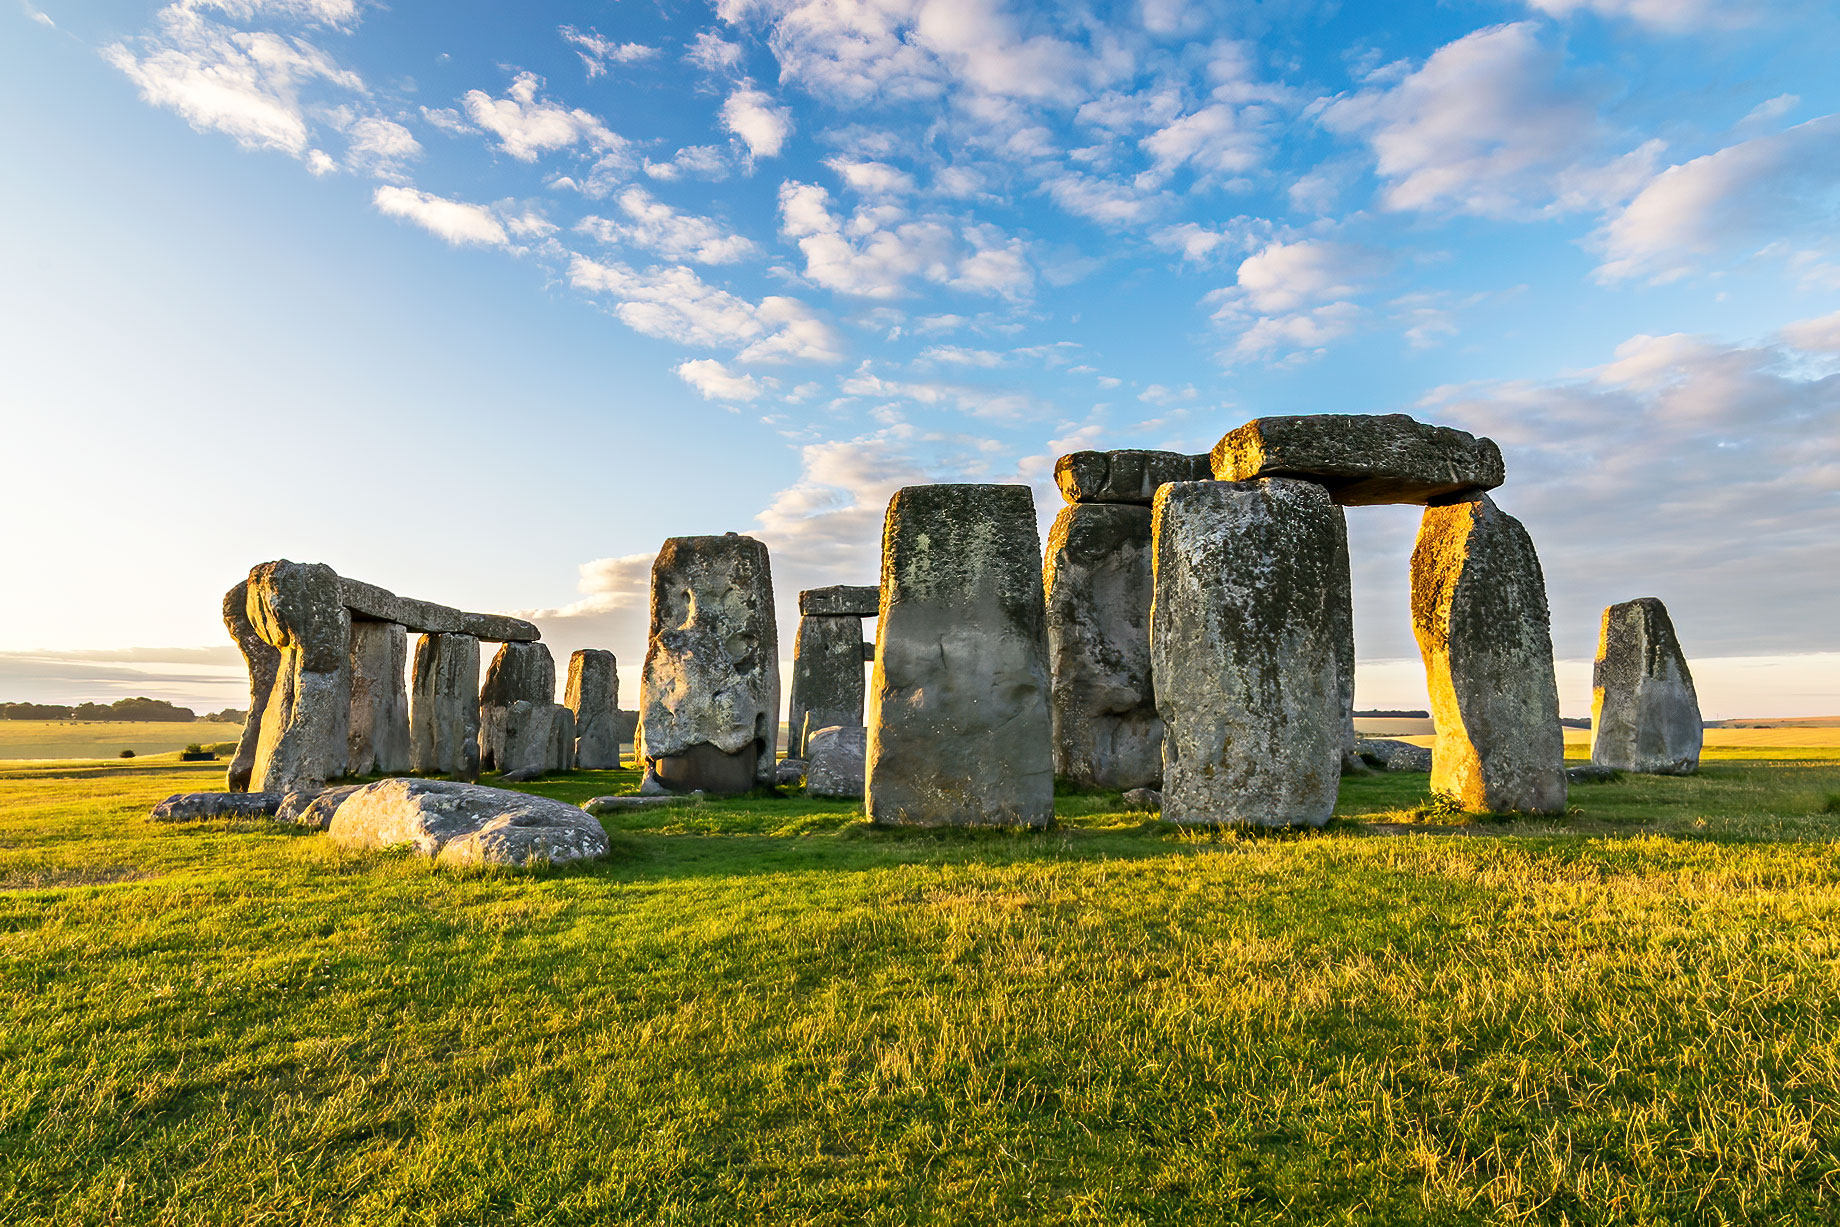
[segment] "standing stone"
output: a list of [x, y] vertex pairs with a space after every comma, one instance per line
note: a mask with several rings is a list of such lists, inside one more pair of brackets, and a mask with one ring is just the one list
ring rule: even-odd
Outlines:
[[479, 705], [478, 701], [479, 641], [468, 634], [425, 634], [417, 641], [413, 669], [411, 715], [412, 769], [419, 774], [449, 775], [462, 779], [475, 779], [479, 771]]
[[520, 699], [509, 703], [481, 709], [481, 742], [489, 741], [496, 746], [495, 768], [508, 776], [517, 775], [527, 778], [571, 768], [574, 760], [575, 730], [574, 715], [570, 708], [553, 702], [536, 702]]
[[1155, 591], [1150, 640], [1157, 705], [1166, 724], [1161, 812], [1165, 819], [1182, 824], [1242, 824], [1262, 826], [1322, 826], [1332, 814], [1340, 779], [1343, 712], [1337, 618], [1331, 597], [1346, 575], [1338, 570], [1336, 519], [1327, 491], [1313, 482], [1279, 478], [1234, 483], [1204, 482], [1168, 484], [1157, 495], [1153, 528]]
[[1534, 546], [1524, 527], [1484, 495], [1474, 501], [1427, 508], [1410, 565], [1414, 628], [1426, 666], [1436, 739], [1430, 787], [1473, 812], [1562, 813], [1566, 799], [1562, 735], [1543, 575]]
[[411, 767], [410, 719], [405, 680], [407, 665], [407, 631], [401, 624], [356, 620], [352, 623], [350, 656], [351, 696], [346, 774], [401, 774]]
[[345, 774], [350, 706], [350, 617], [340, 598], [338, 575], [323, 564], [299, 564], [284, 560], [259, 565], [249, 573], [246, 610], [251, 625], [264, 642], [279, 650], [275, 680], [265, 706], [249, 785], [252, 791], [283, 793], [298, 787], [318, 785]]
[[248, 614], [248, 583], [245, 579], [226, 593], [221, 612], [225, 625], [244, 657], [250, 681], [250, 696], [248, 714], [234, 755], [228, 767], [226, 788], [232, 792], [247, 792], [252, 778], [264, 712], [273, 688], [281, 653], [257, 634]]
[[867, 813], [876, 823], [936, 826], [983, 824], [1047, 826], [1053, 817], [1053, 760], [1041, 553], [1031, 491], [1024, 485], [947, 485], [903, 487], [891, 500], [884, 525], [880, 617], [868, 720]]
[[789, 699], [788, 756], [804, 758], [808, 734], [829, 726], [859, 726], [863, 720], [865, 695], [861, 617], [808, 615], [801, 617], [795, 648]]
[[1692, 677], [1666, 608], [1658, 598], [1644, 597], [1610, 606], [1605, 610], [1594, 671], [1592, 764], [1627, 772], [1684, 775], [1696, 771], [1703, 742], [1703, 725]]
[[1055, 774], [1083, 787], [1126, 789], [1156, 786], [1162, 777], [1163, 722], [1157, 713], [1150, 657], [1149, 627], [1153, 585], [1150, 507], [1086, 502], [1063, 507], [1050, 530], [1044, 567], [1047, 641], [1053, 681], [1051, 706]]
[[1345, 512], [1338, 504], [1333, 510], [1335, 543], [1329, 578], [1332, 587], [1323, 595], [1333, 622], [1333, 633], [1337, 655], [1341, 709], [1341, 762], [1344, 773], [1361, 773], [1368, 769], [1356, 747], [1357, 736], [1354, 723], [1355, 653], [1351, 566]]
[[613, 652], [584, 648], [571, 654], [565, 693], [565, 705], [574, 712], [575, 734], [575, 767], [594, 770], [619, 768], [620, 763], [620, 731], [616, 718], [618, 707], [618, 683], [617, 662]]
[[780, 691], [775, 617], [769, 551], [754, 538], [732, 534], [667, 539], [652, 567], [650, 630], [640, 686], [639, 758], [648, 776], [670, 790], [734, 794], [774, 780]]
[[505, 750], [500, 732], [505, 726], [501, 715], [513, 703], [522, 701], [534, 704], [553, 704], [555, 696], [555, 665], [547, 645], [537, 642], [503, 642], [490, 664], [479, 694], [480, 722], [480, 770], [507, 770]]
[[807, 795], [836, 798], [860, 798], [864, 795], [867, 730], [862, 726], [833, 726], [812, 730], [808, 740], [810, 759], [802, 772]]
[[1496, 443], [1460, 430], [1421, 423], [1406, 415], [1313, 414], [1258, 418], [1230, 432], [1219, 441], [1211, 455], [1213, 477], [1228, 482], [1275, 476], [1303, 477], [1327, 486], [1337, 504], [1351, 505], [1440, 503], [1464, 499], [1502, 484], [1504, 464]]

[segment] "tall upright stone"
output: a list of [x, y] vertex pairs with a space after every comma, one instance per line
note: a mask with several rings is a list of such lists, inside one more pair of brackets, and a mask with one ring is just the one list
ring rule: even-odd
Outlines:
[[565, 703], [574, 713], [575, 737], [575, 765], [582, 769], [612, 769], [620, 766], [620, 728], [617, 720], [618, 702], [618, 683], [617, 660], [611, 651], [583, 648], [571, 654], [565, 691]]
[[1052, 679], [1054, 773], [1082, 786], [1122, 789], [1156, 786], [1162, 775], [1163, 722], [1157, 712], [1151, 667], [1149, 626], [1153, 586], [1150, 506], [1079, 501], [1062, 508], [1050, 531], [1043, 570], [1047, 614], [1046, 629]]
[[1594, 669], [1592, 762], [1596, 765], [1630, 772], [1677, 775], [1692, 774], [1697, 768], [1703, 743], [1703, 724], [1692, 677], [1665, 605], [1658, 598], [1645, 597], [1609, 606], [1603, 614], [1599, 648]]
[[227, 791], [248, 792], [253, 774], [264, 712], [274, 685], [280, 658], [280, 651], [264, 641], [256, 631], [248, 612], [248, 582], [244, 579], [227, 592], [222, 605], [223, 621], [245, 660], [250, 684], [250, 696], [248, 714], [227, 772]]
[[409, 707], [405, 682], [407, 663], [407, 629], [398, 623], [359, 620], [352, 622], [350, 654], [351, 697], [346, 774], [398, 774], [408, 771], [412, 764]]
[[640, 686], [639, 757], [648, 775], [669, 790], [735, 793], [773, 782], [780, 693], [776, 628], [770, 561], [766, 545], [751, 537], [732, 534], [667, 539], [653, 565], [650, 599], [650, 631]]
[[947, 485], [904, 487], [891, 499], [884, 526], [879, 622], [868, 717], [867, 813], [877, 823], [933, 826], [983, 824], [1046, 826], [1053, 817], [1052, 741], [1041, 554], [1032, 496], [1026, 485]]
[[508, 727], [502, 718], [512, 703], [521, 701], [533, 704], [553, 704], [555, 697], [555, 668], [553, 658], [547, 646], [539, 642], [508, 642], [502, 644], [488, 667], [479, 695], [480, 743], [480, 770], [505, 770], [504, 730]]
[[413, 662], [411, 717], [412, 769], [419, 774], [447, 775], [466, 780], [475, 779], [480, 771], [479, 736], [479, 641], [473, 636], [455, 633], [431, 633], [419, 637]]
[[1436, 738], [1430, 787], [1473, 812], [1559, 813], [1564, 809], [1567, 793], [1547, 600], [1540, 563], [1526, 529], [1484, 494], [1470, 501], [1426, 508], [1410, 565], [1414, 630], [1424, 658]]
[[301, 787], [316, 787], [345, 773], [350, 705], [350, 616], [342, 601], [336, 573], [323, 564], [299, 564], [282, 559], [253, 568], [247, 586], [247, 618], [262, 640], [279, 651], [275, 679], [263, 714], [250, 781], [251, 791], [281, 793]]
[[1154, 591], [1150, 646], [1158, 708], [1165, 723], [1162, 816], [1175, 823], [1321, 827], [1332, 814], [1340, 779], [1343, 713], [1338, 618], [1328, 597], [1346, 577], [1338, 568], [1336, 515], [1326, 489], [1309, 481], [1276, 478], [1239, 482], [1170, 483], [1159, 492], [1153, 509]]
[[1353, 628], [1352, 581], [1345, 512], [1338, 504], [1334, 509], [1334, 558], [1330, 570], [1331, 588], [1322, 595], [1334, 623], [1333, 630], [1337, 654], [1341, 705], [1341, 760], [1343, 772], [1364, 773], [1366, 767], [1357, 750], [1354, 714], [1356, 656]]
[[795, 644], [789, 699], [788, 755], [803, 759], [807, 739], [812, 732], [832, 726], [861, 726], [863, 719], [865, 696], [862, 618], [857, 616], [802, 615]]

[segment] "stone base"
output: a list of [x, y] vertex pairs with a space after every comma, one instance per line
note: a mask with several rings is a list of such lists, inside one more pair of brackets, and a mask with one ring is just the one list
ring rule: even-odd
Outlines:
[[698, 791], [721, 795], [736, 795], [750, 791], [757, 783], [756, 775], [762, 748], [758, 743], [731, 754], [707, 743], [698, 743], [679, 755], [657, 757], [650, 760], [649, 771], [665, 788], [678, 793]]

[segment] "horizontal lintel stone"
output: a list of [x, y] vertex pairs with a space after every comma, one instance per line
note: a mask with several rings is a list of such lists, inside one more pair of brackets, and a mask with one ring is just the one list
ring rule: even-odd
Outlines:
[[428, 602], [398, 596], [380, 587], [341, 576], [339, 582], [342, 601], [356, 619], [400, 623], [413, 632], [425, 634], [465, 634], [481, 640], [500, 642], [535, 642], [541, 637], [538, 628], [530, 622], [502, 615], [472, 613]]

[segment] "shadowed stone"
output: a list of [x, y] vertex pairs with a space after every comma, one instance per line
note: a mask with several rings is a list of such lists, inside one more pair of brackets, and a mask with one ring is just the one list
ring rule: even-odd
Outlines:
[[319, 830], [327, 829], [339, 804], [346, 798], [365, 786], [359, 784], [316, 789], [300, 789], [288, 792], [275, 812], [277, 822], [293, 824]]
[[555, 665], [547, 645], [530, 642], [504, 642], [490, 663], [479, 696], [480, 720], [480, 770], [512, 770], [519, 766], [533, 766], [533, 762], [521, 761], [515, 766], [509, 765], [503, 738], [508, 726], [502, 715], [514, 702], [551, 705], [555, 697]]
[[1627, 772], [1679, 775], [1696, 771], [1703, 743], [1703, 723], [1691, 674], [1666, 608], [1658, 598], [1646, 597], [1609, 606], [1603, 615], [1599, 649], [1594, 668], [1592, 764]]
[[799, 600], [801, 616], [854, 617], [858, 619], [877, 615], [879, 603], [879, 587], [836, 585], [800, 591]]
[[177, 794], [167, 797], [154, 807], [149, 816], [151, 821], [166, 823], [228, 818], [268, 817], [275, 814], [284, 799], [277, 793], [235, 791]]
[[351, 701], [346, 769], [348, 775], [397, 774], [408, 771], [412, 764], [409, 709], [405, 680], [407, 668], [407, 635], [404, 627], [394, 623], [360, 621], [352, 623], [350, 653]]
[[610, 846], [600, 822], [577, 807], [556, 800], [471, 784], [439, 780], [393, 779], [366, 785], [339, 802], [327, 834], [334, 843], [354, 849], [381, 850], [403, 847], [447, 865], [550, 865], [605, 856]]
[[275, 680], [264, 709], [249, 786], [254, 791], [283, 793], [296, 787], [318, 785], [346, 773], [350, 708], [350, 617], [341, 600], [337, 574], [324, 564], [298, 564], [280, 559], [251, 569], [247, 591], [247, 617], [261, 639], [279, 651]]
[[1163, 798], [1158, 790], [1140, 787], [1123, 791], [1121, 798], [1122, 805], [1126, 811], [1160, 813]]
[[935, 485], [902, 488], [890, 502], [884, 525], [880, 617], [868, 721], [867, 812], [876, 823], [924, 825], [992, 824], [1046, 826], [1053, 816], [1052, 743], [1040, 545], [1030, 490], [1020, 485]]
[[1426, 509], [1411, 563], [1413, 627], [1424, 658], [1436, 737], [1430, 787], [1471, 812], [1562, 813], [1566, 799], [1563, 752], [1545, 586], [1537, 554], [1524, 527], [1483, 495], [1473, 501]]
[[1377, 738], [1361, 738], [1356, 741], [1355, 748], [1364, 763], [1388, 771], [1406, 771], [1429, 772], [1432, 768], [1432, 753], [1430, 749], [1395, 739]]
[[616, 717], [618, 709], [618, 684], [617, 661], [612, 651], [584, 649], [573, 653], [570, 659], [564, 702], [575, 714], [575, 767], [596, 770], [617, 768], [620, 764], [621, 729]]
[[413, 666], [411, 716], [412, 769], [418, 773], [448, 775], [470, 780], [479, 774], [479, 704], [478, 700], [479, 640], [462, 634], [427, 634], [418, 639]]
[[673, 790], [736, 793], [774, 781], [780, 691], [773, 592], [768, 549], [755, 538], [732, 534], [667, 539], [652, 567], [650, 603], [650, 632], [640, 685], [639, 757], [649, 777]]
[[865, 698], [861, 617], [808, 615], [801, 617], [795, 647], [790, 688], [787, 754], [805, 758], [807, 733], [829, 726], [862, 724]]
[[541, 637], [537, 627], [524, 620], [500, 615], [478, 614], [399, 596], [375, 585], [341, 577], [339, 581], [342, 601], [356, 619], [398, 623], [417, 633], [465, 634], [485, 641], [535, 641]]
[[812, 731], [808, 741], [809, 759], [804, 771], [806, 794], [813, 796], [836, 798], [859, 798], [864, 794], [866, 769], [867, 731], [864, 726], [832, 726]]
[[232, 792], [248, 792], [253, 773], [264, 713], [273, 688], [281, 653], [257, 634], [248, 614], [248, 583], [246, 579], [225, 593], [222, 609], [224, 623], [244, 658], [250, 681], [249, 712], [227, 771], [227, 789]]
[[1153, 584], [1151, 560], [1151, 509], [1146, 506], [1076, 502], [1061, 509], [1050, 531], [1044, 565], [1047, 641], [1053, 681], [1051, 706], [1055, 774], [1084, 787], [1127, 789], [1156, 785], [1161, 779], [1163, 726], [1156, 709], [1150, 657], [1149, 626]]
[[533, 778], [551, 772], [569, 769], [574, 759], [575, 729], [573, 712], [566, 706], [550, 702], [532, 702], [520, 699], [507, 704], [480, 708], [481, 743], [489, 742], [495, 746], [495, 768], [508, 777]]
[[1210, 476], [1210, 456], [1130, 449], [1107, 451], [1075, 451], [1056, 460], [1055, 480], [1064, 498], [1070, 503], [1116, 503], [1149, 506], [1159, 486], [1175, 481], [1207, 480]]
[[1334, 508], [1335, 555], [1330, 567], [1331, 588], [1322, 595], [1331, 617], [1337, 658], [1341, 707], [1340, 747], [1342, 770], [1346, 773], [1358, 774], [1367, 768], [1356, 748], [1357, 737], [1354, 722], [1354, 696], [1356, 666], [1351, 571], [1345, 514], [1339, 505]]
[[1279, 478], [1239, 483], [1203, 482], [1170, 484], [1158, 492], [1153, 529], [1155, 585], [1150, 647], [1158, 706], [1165, 723], [1162, 816], [1180, 824], [1324, 825], [1332, 813], [1340, 781], [1343, 714], [1337, 619], [1326, 596], [1347, 580], [1338, 568], [1336, 515], [1326, 491], [1315, 483]]
[[1317, 414], [1258, 418], [1226, 434], [1212, 451], [1212, 474], [1217, 480], [1236, 481], [1275, 476], [1306, 478], [1327, 487], [1338, 505], [1422, 504], [1452, 501], [1499, 486], [1505, 478], [1501, 453], [1493, 441], [1450, 428], [1429, 425], [1402, 414], [1380, 415]]

